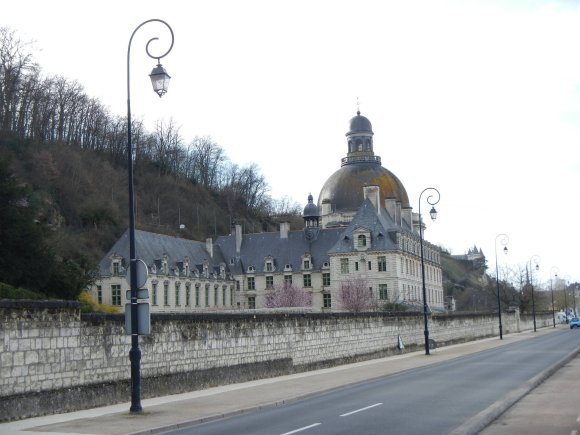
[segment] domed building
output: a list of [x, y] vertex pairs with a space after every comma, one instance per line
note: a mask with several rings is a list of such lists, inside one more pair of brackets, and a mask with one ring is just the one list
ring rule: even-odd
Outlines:
[[410, 208], [407, 192], [399, 179], [391, 172], [381, 165], [381, 158], [375, 155], [373, 149], [373, 135], [372, 126], [369, 120], [357, 111], [357, 115], [350, 120], [350, 128], [346, 134], [347, 140], [347, 156], [342, 159], [340, 169], [330, 176], [321, 189], [318, 200], [318, 206], [321, 211], [322, 227], [342, 226], [350, 221], [364, 200], [363, 191], [363, 186], [378, 186], [380, 190], [380, 200], [383, 205], [386, 199], [393, 199], [404, 208]]
[[[245, 234], [241, 225], [234, 225], [230, 234], [200, 242], [136, 231], [137, 256], [147, 264], [149, 273], [145, 287], [149, 288], [151, 312], [201, 312], [269, 308], [269, 295], [290, 285], [304, 290], [311, 296], [312, 310], [332, 311], [352, 310], [345, 301], [344, 289], [357, 283], [367, 299], [365, 309], [395, 303], [422, 310], [422, 282], [419, 225], [419, 216], [413, 213], [404, 186], [396, 176], [381, 165], [381, 159], [373, 151], [373, 130], [369, 120], [358, 112], [350, 121], [347, 137], [347, 155], [342, 160], [340, 169], [330, 176], [321, 189], [317, 205], [310, 193], [303, 211], [304, 226], [299, 229], [291, 229], [288, 222], [281, 223], [279, 232]], [[92, 289], [98, 302], [122, 306], [126, 301], [126, 267], [129, 261], [128, 237], [126, 232], [100, 262], [100, 278]], [[423, 239], [426, 293], [428, 304], [433, 310], [443, 310], [444, 300], [439, 248]]]

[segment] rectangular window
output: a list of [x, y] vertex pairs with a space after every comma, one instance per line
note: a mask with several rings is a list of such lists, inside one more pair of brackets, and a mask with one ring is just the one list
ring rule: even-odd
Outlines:
[[198, 307], [200, 306], [200, 290], [199, 285], [198, 283], [195, 287], [195, 306]]
[[121, 305], [121, 286], [117, 284], [115, 284], [111, 286], [112, 296], [112, 305], [119, 306]]
[[175, 286], [175, 306], [179, 306], [180, 304], [180, 287], [179, 283], [176, 283]]
[[266, 265], [266, 271], [268, 272], [272, 272], [273, 268], [273, 266], [271, 262], [267, 262]]
[[119, 262], [113, 262], [112, 267], [113, 265], [113, 275], [119, 275], [120, 273], [120, 266]]
[[186, 306], [190, 306], [191, 302], [191, 290], [190, 285], [188, 282], [186, 285]]
[[368, 261], [368, 269], [369, 271], [373, 269], [372, 268], [371, 261]]
[[249, 297], [248, 300], [248, 308], [251, 309], [255, 309], [255, 297]]
[[359, 263], [357, 262], [355, 262], [355, 271], [358, 271], [359, 269]]
[[152, 286], [152, 305], [157, 305], [157, 283], [153, 283]]
[[209, 284], [206, 284], [205, 289], [205, 306], [208, 307], [209, 307], [209, 299], [210, 293], [209, 288]]
[[230, 306], [233, 306], [234, 287], [232, 286], [230, 286]]
[[255, 290], [255, 278], [253, 277], [249, 277], [247, 278], [248, 290]]
[[226, 286], [223, 286], [222, 289], [222, 305], [224, 306], [228, 305], [226, 303], [226, 295], [227, 291], [226, 290]]
[[102, 304], [102, 289], [101, 285], [98, 285], [97, 288], [97, 300], [98, 304]]
[[218, 306], [218, 285], [214, 286], [214, 306]]
[[167, 306], [169, 305], [169, 285], [170, 284], [166, 283], [164, 285], [164, 305]]
[[378, 271], [381, 272], [386, 272], [386, 256], [380, 256], [377, 258], [378, 264]]
[[345, 274], [349, 273], [349, 260], [348, 258], [344, 258], [340, 260], [341, 262], [341, 273]]
[[266, 276], [266, 288], [269, 289], [273, 288], [273, 276]]
[[382, 300], [388, 300], [388, 295], [387, 284], [379, 284], [379, 299]]
[[292, 283], [292, 275], [285, 275], [284, 277], [284, 281], [285, 285], [291, 285]]
[[309, 274], [304, 274], [303, 277], [303, 287], [311, 287], [311, 275]]
[[236, 290], [239, 291], [240, 291], [240, 282], [238, 279], [236, 282]]
[[324, 295], [323, 293], [323, 308], [331, 308], [331, 294], [329, 294], [325, 293]]
[[310, 261], [308, 260], [304, 260], [303, 265], [304, 265], [304, 269], [310, 269]]
[[323, 273], [322, 276], [323, 286], [330, 286], [330, 273]]

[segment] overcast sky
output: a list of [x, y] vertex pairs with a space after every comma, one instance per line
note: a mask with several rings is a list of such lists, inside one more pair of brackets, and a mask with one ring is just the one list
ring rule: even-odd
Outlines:
[[[525, 265], [534, 254], [540, 257], [539, 279], [545, 284], [557, 267], [561, 278], [580, 281], [580, 1], [459, 0], [371, 1], [261, 0], [163, 1], [133, 0], [88, 2], [57, 0], [19, 0], [5, 3], [0, 14], [0, 25], [14, 29], [22, 40], [35, 40], [35, 57], [46, 75], [59, 74], [83, 84], [88, 95], [96, 97], [115, 114], [126, 115], [126, 54], [130, 35], [141, 22], [155, 17], [170, 23], [175, 35], [175, 47], [161, 62], [172, 77], [169, 93], [160, 100], [151, 90], [148, 75], [156, 63], [145, 54], [145, 43], [158, 35], [160, 52], [167, 48], [167, 30], [150, 23], [139, 30], [133, 39], [131, 63], [131, 102], [133, 117], [144, 119], [151, 131], [156, 121], [173, 119], [187, 143], [197, 136], [211, 136], [236, 164], [258, 163], [275, 199], [287, 196], [304, 206], [310, 192], [316, 200], [325, 180], [338, 169], [347, 151], [345, 134], [360, 102], [361, 114], [369, 118], [374, 130], [374, 149], [384, 165], [402, 181], [416, 212], [422, 189], [435, 186], [441, 193], [436, 223], [429, 222], [425, 237], [459, 255], [474, 245], [482, 248], [494, 273], [496, 236], [501, 233], [509, 235], [509, 254], [499, 256], [499, 265]], [[430, 207], [423, 201], [420, 209], [426, 214]]]

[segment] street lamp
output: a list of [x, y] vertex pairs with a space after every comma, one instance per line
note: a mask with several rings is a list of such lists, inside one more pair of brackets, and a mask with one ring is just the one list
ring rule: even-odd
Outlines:
[[557, 274], [559, 270], [556, 266], [553, 266], [550, 271], [550, 280], [551, 300], [552, 305], [553, 323], [553, 324], [554, 329], [556, 326], [554, 308], [554, 296], [552, 282], [552, 274], [554, 274], [554, 277], [557, 278]]
[[565, 282], [564, 288], [565, 304], [564, 315], [565, 313], [566, 324], [569, 324], [568, 316], [567, 297], [567, 282]]
[[[532, 298], [532, 310], [533, 318], [534, 332], [536, 332], [537, 331], [536, 322], [535, 301], [534, 296], [533, 275], [533, 271], [531, 268], [530, 273], [530, 282]], [[539, 267], [540, 257], [537, 255], [533, 255], [530, 260], [530, 265], [535, 262], [535, 269], [539, 271]]]
[[498, 269], [497, 250], [497, 244], [499, 237], [502, 245], [504, 245], [503, 251], [506, 255], [508, 251], [507, 245], [509, 241], [509, 237], [505, 234], [497, 234], [495, 241], [495, 249], [496, 271], [497, 297], [498, 310], [499, 326], [499, 332], [500, 340], [504, 339], [503, 338], [502, 328], [501, 305], [500, 298], [499, 275]]
[[[440, 201], [440, 193], [436, 188], [428, 187], [422, 191], [419, 197], [419, 205], [418, 209], [419, 215], [420, 250], [421, 261], [422, 281], [423, 305], [424, 326], [425, 346], [425, 354], [430, 355], [429, 346], [429, 341], [428, 318], [427, 319], [428, 310], [426, 289], [425, 276], [424, 257], [423, 244], [423, 239], [422, 228], [423, 226], [421, 212], [421, 196], [427, 191], [433, 191], [426, 199], [427, 203], [432, 206], [430, 213], [431, 220], [435, 220], [437, 216], [437, 212], [434, 206]], [[436, 199], [432, 198], [436, 193]]]
[[130, 412], [137, 413], [142, 411], [140, 400], [140, 368], [141, 352], [139, 348], [138, 305], [137, 264], [135, 241], [135, 210], [133, 174], [133, 160], [130, 94], [130, 59], [131, 45], [134, 35], [143, 25], [153, 22], [163, 23], [169, 30], [171, 34], [171, 45], [165, 53], [159, 56], [153, 56], [149, 50], [149, 44], [160, 38], [154, 37], [147, 42], [145, 49], [148, 56], [157, 60], [157, 66], [152, 70], [150, 77], [154, 91], [161, 97], [166, 93], [170, 77], [161, 65], [159, 61], [171, 51], [174, 41], [174, 35], [172, 29], [165, 21], [158, 19], [150, 19], [140, 24], [133, 32], [129, 40], [127, 54], [127, 150], [128, 172], [129, 206], [129, 239], [130, 261], [131, 331], [131, 349], [129, 354], [131, 365], [131, 403]]

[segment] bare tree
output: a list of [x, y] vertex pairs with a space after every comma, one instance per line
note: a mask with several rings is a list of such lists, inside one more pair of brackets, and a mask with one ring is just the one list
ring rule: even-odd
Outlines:
[[285, 284], [275, 288], [267, 293], [265, 296], [265, 306], [268, 308], [297, 307], [309, 307], [312, 303], [312, 294], [303, 288], [298, 287], [293, 284]]
[[361, 312], [369, 309], [373, 306], [374, 300], [370, 289], [369, 288], [367, 280], [360, 278], [355, 278], [341, 282], [338, 295], [339, 301], [344, 309], [351, 312]]

